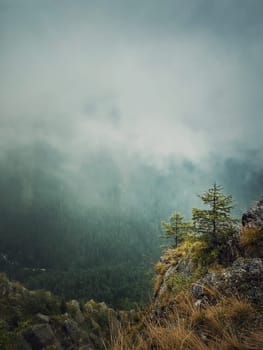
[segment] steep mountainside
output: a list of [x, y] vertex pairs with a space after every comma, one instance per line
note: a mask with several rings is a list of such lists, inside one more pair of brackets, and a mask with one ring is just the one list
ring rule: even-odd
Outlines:
[[140, 332], [131, 328], [123, 328], [112, 349], [116, 350], [139, 349], [137, 350], [158, 349], [166, 350], [173, 349], [200, 350], [259, 350], [263, 349], [263, 230], [263, 199], [242, 216], [242, 225], [226, 244], [224, 252], [220, 259], [223, 263], [218, 263], [204, 247], [203, 242], [199, 240], [186, 240], [176, 248], [170, 248], [165, 251], [156, 266], [156, 276], [154, 290], [154, 301], [145, 314]]
[[92, 300], [85, 303], [74, 300], [67, 302], [54, 296], [50, 292], [38, 291], [29, 291], [17, 282], [10, 282], [5, 275], [0, 275], [0, 348], [8, 350], [49, 350], [53, 349], [80, 350], [110, 349], [115, 350], [181, 349], [192, 350], [263, 350], [263, 199], [242, 216], [242, 226], [227, 244], [224, 252], [225, 262], [221, 264], [204, 255], [204, 248], [200, 240], [185, 240], [179, 247], [167, 249], [156, 266], [156, 276], [153, 302], [146, 310], [139, 312], [132, 311], [126, 312], [113, 310], [102, 303], [97, 303]]

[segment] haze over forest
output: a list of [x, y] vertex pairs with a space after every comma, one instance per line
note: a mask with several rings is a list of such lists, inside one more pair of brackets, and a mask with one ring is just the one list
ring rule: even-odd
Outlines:
[[[262, 130], [263, 90], [262, 86], [263, 24], [262, 20], [263, 4], [261, 0], [164, 0], [102, 1], [0, 0], [0, 247], [3, 269], [27, 282], [30, 287], [47, 287], [68, 297], [81, 290], [79, 297], [92, 297], [125, 307], [131, 301], [145, 299], [148, 284], [141, 288], [142, 281], [160, 252], [160, 220], [166, 220], [175, 209], [190, 217], [192, 207], [200, 204], [195, 194], [201, 193], [216, 181], [235, 197], [237, 216], [263, 194], [263, 145]], [[33, 274], [24, 269], [45, 268], [46, 272]]]

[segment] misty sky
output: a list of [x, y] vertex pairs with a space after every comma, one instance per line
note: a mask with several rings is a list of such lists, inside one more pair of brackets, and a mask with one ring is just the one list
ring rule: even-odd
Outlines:
[[[238, 191], [245, 181], [261, 194], [263, 190], [263, 139], [262, 135], [263, 123], [262, 115], [263, 103], [263, 0], [257, 0], [121, 0], [93, 1], [85, 0], [0, 0], [0, 145], [2, 158], [8, 150], [41, 143], [46, 144], [64, 156], [61, 171], [64, 177], [88, 178], [89, 167], [85, 166], [90, 159], [96, 163], [96, 155], [107, 154], [117, 167], [120, 181], [124, 185], [141, 165], [149, 167], [159, 174], [166, 174], [177, 168], [174, 182], [180, 183], [182, 194], [203, 191], [216, 179], [225, 186], [230, 182]], [[99, 172], [99, 181], [108, 183], [108, 173], [98, 167], [97, 173], [89, 176], [95, 184]], [[186, 176], [188, 187], [183, 187]]]

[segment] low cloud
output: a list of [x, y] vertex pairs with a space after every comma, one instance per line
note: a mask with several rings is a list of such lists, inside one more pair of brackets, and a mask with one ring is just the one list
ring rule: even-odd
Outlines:
[[[1, 110], [0, 123], [1, 149], [2, 155], [11, 148], [28, 146], [40, 143], [47, 144], [63, 156], [63, 176], [74, 181], [86, 175], [89, 159], [101, 161], [103, 151], [114, 163], [123, 180], [111, 180], [125, 183], [135, 170], [143, 166], [149, 166], [153, 172], [166, 176], [177, 168], [177, 180], [183, 187], [187, 161], [192, 166], [191, 181], [186, 183], [189, 193], [219, 174], [225, 185], [227, 176], [234, 176], [234, 169], [226, 165], [229, 159], [236, 163], [251, 164], [257, 172], [261, 171], [260, 165], [263, 159], [262, 148], [262, 66], [261, 59], [263, 51], [262, 37], [263, 27], [261, 19], [262, 4], [259, 0], [249, 4], [245, 1], [188, 1], [166, 1], [161, 3], [150, 1], [136, 2], [102, 1], [100, 6], [87, 1], [59, 2], [6, 1], [1, 0], [1, 46], [0, 71], [1, 77], [0, 96]], [[97, 169], [104, 182], [110, 186], [103, 168]], [[257, 154], [256, 161], [252, 162], [253, 154]]]

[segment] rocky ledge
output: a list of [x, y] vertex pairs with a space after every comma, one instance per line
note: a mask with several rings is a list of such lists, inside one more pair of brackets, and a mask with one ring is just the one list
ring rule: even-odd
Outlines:
[[196, 300], [196, 305], [200, 306], [212, 301], [215, 297], [234, 295], [246, 298], [251, 302], [259, 305], [263, 305], [263, 198], [255, 206], [242, 215], [242, 225], [234, 242], [229, 245], [228, 249], [235, 252], [233, 261], [226, 266], [213, 266], [213, 268], [205, 273], [201, 273], [201, 277], [197, 278], [196, 268], [193, 256], [193, 250], [197, 247], [193, 246], [188, 252], [185, 248], [168, 249], [157, 265], [157, 279], [159, 282], [156, 288], [155, 295], [157, 304], [164, 296], [167, 301], [167, 294], [175, 296], [177, 287], [181, 291], [184, 283], [192, 295]]

